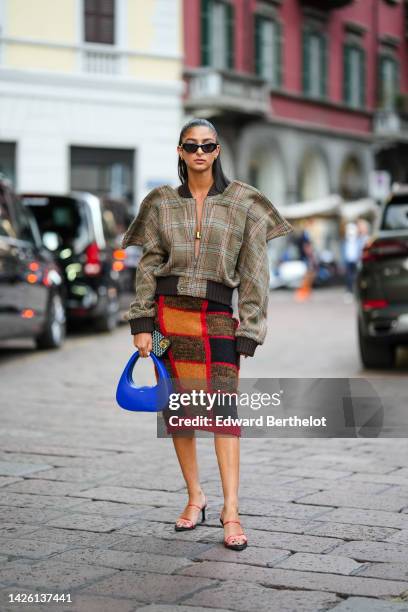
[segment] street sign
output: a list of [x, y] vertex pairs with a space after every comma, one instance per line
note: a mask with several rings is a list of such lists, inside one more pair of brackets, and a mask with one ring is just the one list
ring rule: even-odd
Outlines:
[[369, 181], [369, 192], [371, 197], [376, 200], [383, 201], [387, 198], [390, 192], [391, 186], [391, 175], [388, 171], [382, 170], [374, 170], [370, 172]]

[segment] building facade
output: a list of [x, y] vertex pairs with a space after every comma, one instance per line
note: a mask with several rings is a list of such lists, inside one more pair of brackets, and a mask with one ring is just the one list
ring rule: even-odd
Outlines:
[[0, 0], [0, 171], [12, 179], [18, 191], [63, 193], [73, 189], [91, 191], [97, 194], [128, 198], [135, 208], [147, 191], [158, 184], [176, 182], [177, 154], [175, 149], [182, 116], [181, 94], [183, 89], [182, 72], [183, 59], [182, 0], [61, 0]]
[[408, 28], [407, 3], [397, 0], [223, 0], [184, 0], [185, 90], [184, 106], [187, 116], [204, 116], [214, 121], [220, 134], [223, 164], [228, 175], [256, 185], [278, 204], [287, 204], [317, 199], [335, 193], [347, 200], [354, 200], [367, 195], [371, 170], [377, 169], [390, 170], [393, 180], [408, 182]]

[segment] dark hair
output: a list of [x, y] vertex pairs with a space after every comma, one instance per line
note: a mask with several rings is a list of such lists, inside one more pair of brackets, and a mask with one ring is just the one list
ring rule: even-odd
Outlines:
[[[215, 186], [221, 193], [231, 181], [226, 176], [223, 171], [219, 154], [212, 164], [212, 172]], [[179, 140], [179, 145], [181, 145], [185, 133], [191, 128], [199, 126], [203, 126], [207, 127], [213, 131], [215, 136], [216, 141], [218, 144], [218, 135], [215, 127], [209, 120], [202, 118], [195, 118], [186, 123], [181, 130]], [[178, 176], [183, 184], [187, 182], [188, 176], [188, 172], [186, 163], [179, 155], [178, 162]]]

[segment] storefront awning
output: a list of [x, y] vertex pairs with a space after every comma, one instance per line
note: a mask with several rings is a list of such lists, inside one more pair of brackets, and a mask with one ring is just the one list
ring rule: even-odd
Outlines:
[[353, 201], [344, 201], [339, 194], [333, 194], [326, 197], [314, 200], [296, 203], [279, 207], [279, 212], [289, 220], [293, 220], [318, 216], [337, 216], [347, 221], [356, 219], [361, 216], [375, 218], [379, 211], [379, 205], [371, 198], [364, 198]]
[[339, 195], [334, 194], [329, 196], [315, 200], [295, 203], [285, 206], [279, 207], [279, 212], [281, 212], [283, 216], [289, 219], [297, 219], [316, 216], [317, 215], [332, 215], [338, 213], [340, 205], [343, 201]]
[[365, 217], [369, 217], [372, 219], [376, 218], [380, 211], [380, 206], [371, 198], [365, 198], [350, 202], [348, 201], [342, 203], [340, 207], [341, 211], [341, 216], [346, 220], [351, 221], [363, 216]]

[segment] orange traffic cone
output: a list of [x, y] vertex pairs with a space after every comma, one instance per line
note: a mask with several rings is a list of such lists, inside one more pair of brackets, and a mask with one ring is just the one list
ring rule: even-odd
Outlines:
[[295, 292], [295, 301], [301, 302], [307, 300], [310, 296], [312, 291], [312, 287], [314, 276], [314, 271], [308, 270], [305, 275], [302, 284]]

